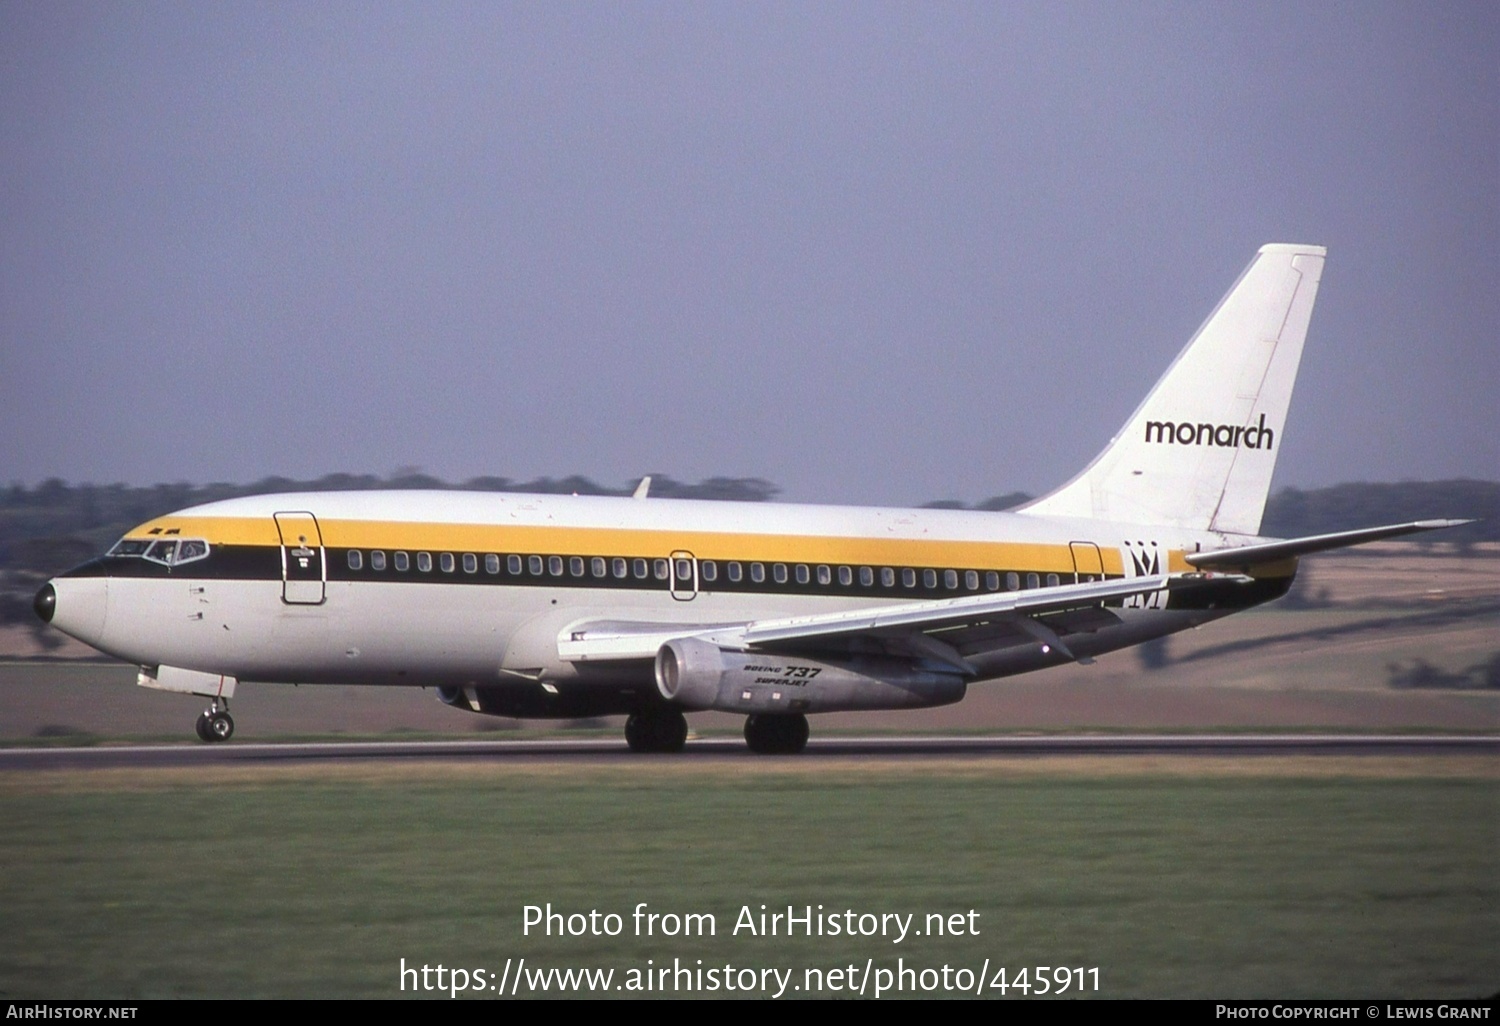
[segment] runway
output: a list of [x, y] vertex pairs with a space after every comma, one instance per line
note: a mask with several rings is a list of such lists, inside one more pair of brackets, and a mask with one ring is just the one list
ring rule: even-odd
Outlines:
[[616, 760], [676, 759], [751, 760], [772, 759], [839, 763], [873, 759], [927, 759], [947, 757], [1017, 759], [1056, 755], [1126, 756], [1155, 755], [1234, 756], [1339, 755], [1500, 755], [1500, 735], [1192, 734], [1079, 734], [1075, 735], [941, 735], [814, 738], [798, 756], [758, 756], [750, 753], [741, 739], [733, 737], [691, 739], [682, 753], [671, 755], [642, 755], [629, 752], [623, 741], [612, 738], [502, 740], [185, 744], [0, 749], [0, 771], [217, 766], [226, 765], [421, 761], [490, 762], [554, 761], [578, 764]]

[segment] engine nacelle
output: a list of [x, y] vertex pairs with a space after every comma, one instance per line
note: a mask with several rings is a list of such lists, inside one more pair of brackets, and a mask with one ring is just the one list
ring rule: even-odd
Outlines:
[[945, 705], [960, 701], [966, 693], [966, 681], [958, 673], [932, 669], [915, 662], [887, 656], [856, 656], [835, 660], [753, 652], [728, 651], [700, 639], [675, 639], [660, 647], [654, 667], [658, 691], [667, 701], [687, 709], [753, 713], [776, 712], [804, 713], [909, 709]]
[[448, 686], [440, 686], [435, 690], [440, 701], [447, 705], [469, 711], [474, 711], [474, 705], [469, 699], [463, 688]]

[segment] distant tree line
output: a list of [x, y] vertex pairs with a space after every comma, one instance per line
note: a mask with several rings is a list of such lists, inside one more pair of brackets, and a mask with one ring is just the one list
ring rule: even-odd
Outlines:
[[[430, 489], [594, 495], [630, 495], [638, 481], [612, 488], [580, 475], [519, 481], [503, 477], [479, 477], [454, 485], [411, 469], [383, 478], [373, 475], [331, 474], [309, 482], [273, 476], [251, 484], [73, 485], [54, 478], [30, 488], [17, 484], [0, 489], [0, 570], [25, 577], [52, 573], [99, 554], [128, 529], [144, 521], [184, 507], [233, 497], [278, 492], [390, 489]], [[1348, 484], [1313, 490], [1284, 489], [1270, 499], [1262, 529], [1264, 534], [1287, 537], [1435, 517], [1477, 518], [1477, 523], [1423, 538], [1463, 546], [1486, 540], [1500, 540], [1500, 483], [1468, 480], [1387, 484]], [[650, 494], [659, 497], [760, 502], [776, 498], [780, 488], [761, 478], [712, 477], [693, 484], [654, 474]], [[968, 506], [953, 499], [928, 503], [929, 508], [1011, 509], [1031, 498], [1024, 492], [1011, 492]], [[11, 580], [12, 588], [29, 583]]]

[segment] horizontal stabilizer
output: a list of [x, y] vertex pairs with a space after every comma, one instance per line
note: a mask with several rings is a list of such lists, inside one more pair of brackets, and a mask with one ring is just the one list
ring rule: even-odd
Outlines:
[[1186, 554], [1185, 561], [1196, 567], [1217, 569], [1239, 568], [1260, 564], [1417, 533], [1454, 527], [1474, 522], [1468, 519], [1436, 519], [1333, 533], [1296, 539], [1281, 540], [1207, 552]]

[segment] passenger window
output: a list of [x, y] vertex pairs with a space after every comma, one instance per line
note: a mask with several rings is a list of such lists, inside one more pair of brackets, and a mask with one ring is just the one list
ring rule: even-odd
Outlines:
[[916, 571], [911, 568], [903, 568], [902, 573], [902, 583], [905, 588], [914, 588], [916, 584]]
[[1006, 590], [1011, 591], [1019, 590], [1020, 586], [1020, 580], [1018, 572], [1007, 572], [1006, 577]]
[[753, 583], [762, 583], [766, 580], [765, 568], [763, 563], [755, 562], [750, 564], [750, 575]]
[[347, 563], [350, 570], [361, 570], [363, 563], [362, 554], [360, 550], [350, 549], [347, 554]]
[[726, 569], [728, 580], [737, 583], [741, 581], [743, 577], [743, 569], [740, 563], [736, 561], [732, 561], [727, 564]]
[[607, 561], [602, 557], [593, 557], [591, 561], [591, 569], [592, 575], [596, 578], [603, 578], [607, 576], [608, 572], [608, 568]]
[[838, 576], [840, 585], [846, 587], [851, 585], [853, 581], [853, 572], [851, 568], [847, 566], [840, 566], [838, 570]]
[[507, 557], [507, 568], [509, 573], [513, 575], [521, 575], [523, 568], [523, 561], [521, 556], [517, 554], [512, 554]]
[[819, 565], [816, 572], [818, 584], [822, 586], [830, 585], [832, 581], [832, 576], [830, 567], [823, 565]]
[[485, 570], [487, 574], [494, 575], [500, 573], [500, 559], [498, 554], [490, 553], [485, 555]]
[[544, 559], [539, 555], [530, 555], [527, 561], [527, 567], [531, 576], [539, 576], [543, 574], [544, 570]]
[[785, 584], [788, 580], [788, 569], [786, 565], [782, 563], [775, 563], [772, 568], [772, 574], [774, 582], [778, 584]]
[[676, 568], [676, 576], [679, 581], [691, 583], [693, 574], [692, 561], [687, 559], [677, 559], [675, 564]]
[[553, 576], [561, 576], [564, 571], [564, 562], [561, 556], [555, 555], [548, 557], [547, 563], [549, 572]]
[[570, 557], [569, 564], [569, 569], [572, 576], [577, 577], [582, 577], [585, 572], [585, 562], [583, 558], [578, 556]]
[[1046, 585], [1049, 587], [1056, 587], [1059, 583], [1059, 576], [1055, 573], [1050, 573], [1046, 575]]
[[430, 572], [432, 568], [432, 559], [430, 553], [424, 551], [417, 553], [416, 561], [417, 569], [421, 572]]
[[393, 556], [393, 563], [395, 571], [406, 572], [409, 568], [409, 555], [404, 551], [396, 551]]
[[1032, 572], [1027, 574], [1026, 579], [1026, 585], [1027, 589], [1034, 589], [1040, 586], [1039, 574]]
[[810, 572], [808, 566], [804, 564], [798, 564], [795, 568], [795, 576], [798, 584], [805, 585], [809, 583], [810, 579]]
[[701, 579], [706, 582], [712, 582], [716, 580], [717, 576], [717, 569], [716, 564], [712, 561], [702, 561], [699, 566]]
[[386, 568], [386, 555], [384, 551], [378, 550], [370, 552], [370, 565], [372, 570], [379, 571], [384, 571]]
[[872, 568], [867, 566], [863, 566], [859, 568], [859, 581], [862, 586], [869, 587], [873, 585], [874, 581], [874, 572]]
[[989, 591], [998, 591], [1000, 586], [1000, 578], [998, 572], [994, 571], [987, 571], [985, 574], [985, 588]]
[[945, 589], [952, 590], [956, 590], [958, 586], [958, 574], [956, 570], [948, 569], [943, 571], [943, 581]]
[[635, 577], [639, 579], [643, 579], [647, 578], [649, 569], [647, 561], [642, 558], [636, 558], [633, 563], [633, 572]]
[[669, 575], [669, 568], [667, 559], [659, 558], [653, 561], [653, 572], [656, 580], [664, 581], [668, 579]]
[[455, 559], [453, 554], [445, 552], [440, 554], [439, 561], [440, 569], [445, 573], [450, 573], [454, 572], [455, 566]]
[[965, 586], [969, 591], [978, 590], [979, 586], [979, 576], [978, 571], [970, 570], [965, 572]]
[[923, 584], [926, 589], [935, 589], [937, 585], [937, 574], [936, 570], [930, 569], [923, 570]]
[[881, 585], [884, 587], [894, 587], [896, 582], [896, 576], [893, 568], [885, 567], [881, 569]]
[[462, 557], [462, 564], [464, 572], [470, 574], [476, 573], [478, 569], [478, 560], [476, 555], [471, 553], [465, 553]]
[[626, 559], [621, 557], [617, 557], [612, 560], [612, 571], [614, 577], [622, 579], [628, 577], [628, 563]]

